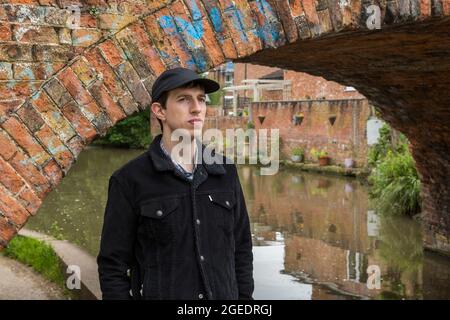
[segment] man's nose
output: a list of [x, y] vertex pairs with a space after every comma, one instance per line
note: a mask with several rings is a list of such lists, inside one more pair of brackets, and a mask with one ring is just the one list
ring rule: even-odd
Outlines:
[[198, 101], [196, 100], [195, 99], [191, 105], [191, 113], [200, 113], [202, 109], [202, 104]]

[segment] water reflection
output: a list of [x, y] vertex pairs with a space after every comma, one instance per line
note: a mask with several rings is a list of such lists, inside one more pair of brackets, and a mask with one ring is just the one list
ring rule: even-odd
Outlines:
[[[260, 176], [258, 168], [242, 166], [239, 171], [251, 219], [254, 244], [255, 299], [375, 299], [405, 298], [409, 299], [450, 298], [450, 260], [423, 252], [419, 224], [411, 219], [400, 217], [387, 218], [378, 216], [369, 206], [366, 189], [355, 180], [314, 174], [283, 171], [274, 176]], [[58, 188], [47, 197], [37, 216], [31, 219], [27, 227], [57, 236], [78, 244], [95, 256], [98, 252], [100, 235], [107, 193], [108, 179], [111, 173], [129, 160], [141, 154], [144, 150], [127, 150], [90, 148], [82, 153], [77, 162]], [[379, 266], [382, 280], [380, 289], [368, 289], [366, 284], [368, 277], [366, 269], [374, 265]]]

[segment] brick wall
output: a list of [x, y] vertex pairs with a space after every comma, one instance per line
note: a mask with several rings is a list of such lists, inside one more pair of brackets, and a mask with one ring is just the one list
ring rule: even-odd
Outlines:
[[[311, 154], [312, 148], [319, 149], [326, 148], [333, 164], [343, 165], [346, 158], [353, 158], [357, 167], [365, 167], [367, 156], [366, 123], [371, 111], [367, 99], [357, 100], [321, 100], [274, 102], [261, 102], [252, 104], [253, 119], [256, 129], [279, 129], [281, 141], [280, 150], [285, 158], [290, 158], [292, 147], [304, 147], [307, 161], [318, 162]], [[293, 124], [292, 119], [294, 115], [300, 113], [304, 114], [304, 118], [300, 125]], [[330, 116], [336, 116], [333, 126], [329, 120]], [[265, 117], [261, 126], [259, 118], [260, 115]]]

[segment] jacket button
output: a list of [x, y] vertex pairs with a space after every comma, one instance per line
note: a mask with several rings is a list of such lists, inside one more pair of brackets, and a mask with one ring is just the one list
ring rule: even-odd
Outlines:
[[164, 214], [163, 213], [162, 210], [157, 210], [156, 213], [157, 216], [160, 217]]
[[203, 299], [204, 295], [203, 297], [203, 294], [200, 293], [198, 296], [199, 299]]
[[225, 201], [225, 203], [228, 207], [230, 204], [230, 202], [229, 201]]
[[196, 221], [197, 225], [200, 225], [200, 220], [198, 218]]

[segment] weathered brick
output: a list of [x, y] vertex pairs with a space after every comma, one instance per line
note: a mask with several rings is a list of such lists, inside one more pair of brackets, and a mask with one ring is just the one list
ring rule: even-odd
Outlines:
[[72, 30], [72, 44], [75, 46], [87, 47], [93, 44], [99, 40], [102, 36], [101, 32], [95, 29], [83, 29], [79, 28], [81, 29], [76, 29]]
[[80, 52], [69, 45], [59, 45], [59, 46], [43, 44], [37, 44], [33, 46], [33, 60], [36, 61], [62, 62], [66, 62], [74, 58]]
[[55, 187], [59, 184], [65, 174], [63, 172], [57, 163], [53, 158], [52, 160], [48, 162], [44, 168], [43, 168], [45, 175], [50, 182], [53, 187]]
[[39, 144], [28, 131], [25, 126], [21, 123], [14, 117], [11, 117], [2, 124], [3, 129], [8, 132], [9, 135], [13, 137], [16, 142], [29, 154], [38, 165], [41, 165], [48, 160], [50, 156]]
[[114, 125], [118, 121], [126, 117], [125, 113], [122, 110], [116, 103], [109, 94], [106, 88], [101, 81], [97, 81], [97, 82], [93, 84], [89, 90], [100, 106], [105, 110]]
[[62, 109], [64, 115], [71, 123], [78, 134], [88, 143], [92, 142], [92, 140], [96, 137], [97, 133], [95, 127], [91, 123], [82, 113], [78, 105], [73, 101], [65, 105]]
[[193, 25], [199, 35], [200, 35], [203, 42], [205, 51], [209, 56], [214, 66], [220, 65], [224, 62], [225, 58], [219, 42], [217, 40], [213, 28], [210, 23], [205, 10], [200, 0], [184, 0], [184, 1], [190, 12], [193, 21]]
[[32, 48], [33, 47], [29, 44], [0, 44], [0, 61], [33, 61]]
[[6, 62], [0, 62], [0, 80], [9, 80], [13, 79], [12, 63]]
[[15, 63], [13, 66], [14, 75], [14, 79], [21, 80], [46, 80], [63, 67], [64, 67], [64, 64], [60, 62], [53, 63], [49, 62], [45, 62], [43, 63]]
[[17, 230], [1, 212], [0, 213], [0, 250], [5, 247], [6, 247], [7, 243], [12, 239], [17, 232]]
[[44, 43], [51, 44], [55, 44], [59, 43], [59, 39], [56, 30], [52, 27], [48, 27], [29, 25], [31, 26], [18, 25], [13, 26], [13, 36], [15, 41], [21, 42]]
[[10, 24], [4, 22], [0, 22], [0, 41], [9, 41], [12, 39], [12, 35], [11, 28]]
[[59, 82], [55, 77], [45, 84], [44, 88], [45, 90], [48, 94], [59, 107], [62, 107], [72, 100], [72, 98], [69, 93]]
[[1, 157], [0, 158], [0, 173], [1, 171], [0, 179], [0, 183], [4, 185], [8, 190], [14, 194], [18, 193], [24, 185], [25, 184], [23, 180], [17, 173], [10, 164]]
[[97, 76], [95, 72], [95, 70], [91, 69], [86, 61], [85, 61], [82, 56], [81, 58], [75, 61], [71, 66], [71, 68], [84, 85], [84, 86], [88, 87], [96, 80]]
[[153, 74], [157, 76], [166, 70], [165, 66], [159, 54], [156, 50], [152, 42], [149, 38], [142, 23], [134, 23], [128, 28], [133, 36], [134, 39], [147, 64], [151, 69]]
[[[203, 35], [198, 33], [199, 28], [197, 25], [198, 22], [193, 22], [187, 13], [187, 8], [183, 4], [183, 2], [174, 2], [169, 8], [175, 18], [173, 21], [175, 27], [176, 33], [180, 35], [184, 45], [186, 47], [193, 57], [198, 71], [206, 71], [212, 67], [213, 63], [208, 52], [206, 52], [202, 39]], [[198, 8], [194, 12], [197, 17], [198, 15], [201, 20], [201, 13]], [[172, 22], [166, 23], [167, 28], [164, 30], [170, 30]], [[192, 26], [192, 28], [186, 28], [186, 23]], [[165, 20], [160, 20], [160, 23]]]
[[19, 227], [25, 224], [29, 217], [29, 214], [25, 208], [19, 203], [17, 199], [10, 195], [6, 189], [0, 183], [0, 212], [11, 222], [15, 225]]
[[34, 92], [38, 90], [43, 81], [33, 81], [11, 80], [6, 81], [0, 81], [0, 97], [5, 100], [9, 100], [26, 98]]
[[97, 47], [101, 50], [103, 56], [108, 63], [113, 67], [115, 67], [121, 63], [126, 59], [126, 57], [122, 50], [117, 46], [115, 44], [112, 40], [107, 40], [103, 42]]
[[163, 31], [159, 24], [156, 15], [151, 15], [144, 18], [144, 23], [146, 30], [152, 39], [155, 46], [158, 50], [167, 68], [170, 69], [177, 67], [181, 65], [178, 57], [173, 48], [171, 43], [168, 38]]
[[127, 29], [123, 29], [123, 30], [116, 34], [116, 38], [126, 55], [128, 59], [135, 69], [141, 78], [146, 78], [152, 74], [151, 70], [147, 64], [144, 55], [140, 51], [137, 43], [134, 38], [134, 34]]
[[69, 121], [65, 118], [60, 109], [56, 107], [47, 94], [43, 91], [33, 95], [30, 101], [35, 109], [38, 111], [49, 127], [53, 129], [54, 132], [57, 132], [61, 140], [65, 142], [72, 138], [76, 134]]
[[42, 202], [41, 200], [33, 190], [27, 186], [25, 186], [19, 194], [17, 198], [18, 200], [30, 214], [31, 215], [35, 215], [38, 211], [39, 207], [41, 206]]
[[14, 112], [23, 104], [24, 100], [19, 99], [17, 100], [12, 100], [0, 101], [0, 123], [4, 121], [11, 116], [13, 112]]
[[201, 0], [208, 14], [210, 20], [212, 24], [215, 35], [222, 48], [225, 58], [230, 59], [234, 59], [238, 57], [238, 53], [236, 48], [231, 37], [231, 35], [224, 20], [219, 4], [216, 0]]
[[45, 18], [45, 22], [52, 25], [61, 26], [66, 26], [66, 24], [71, 14], [69, 11], [54, 7], [49, 7], [47, 8], [46, 9]]
[[127, 115], [130, 115], [138, 111], [138, 105], [131, 95], [132, 94], [125, 94], [125, 95], [121, 97], [118, 101], [120, 105]]
[[71, 68], [65, 68], [58, 76], [58, 78], [62, 84], [66, 87], [67, 91], [69, 92], [76, 102], [78, 102], [83, 113], [90, 121], [93, 121], [101, 112], [100, 108], [95, 102], [92, 97], [89, 93], [83, 86], [80, 80], [76, 76]]
[[260, 39], [262, 43], [263, 47], [274, 48], [284, 45], [286, 41], [281, 23], [279, 22], [275, 12], [274, 12], [272, 7], [265, 1], [257, 1], [255, 2], [250, 2], [249, 4], [252, 11], [256, 26], [257, 30], [257, 34]]
[[140, 109], [143, 110], [151, 104], [151, 99], [149, 94], [141, 82], [138, 75], [129, 62], [125, 62], [116, 67], [117, 72], [123, 80], [133, 96], [135, 100], [138, 104]]
[[13, 157], [17, 150], [15, 143], [14, 143], [6, 132], [2, 129], [0, 129], [0, 156], [2, 156], [6, 161], [10, 161], [8, 160]]
[[[290, 5], [288, 1], [267, 0], [267, 1], [276, 11], [279, 15], [287, 40], [290, 43], [294, 42], [298, 40], [298, 29], [293, 18], [299, 14], [293, 10], [292, 13], [289, 6]], [[300, 4], [296, 5], [300, 8], [294, 8], [297, 10], [301, 9]], [[290, 3], [295, 6], [295, 0]]]
[[77, 135], [75, 136], [67, 142], [67, 145], [68, 147], [71, 151], [73, 155], [74, 155], [76, 159], [78, 156], [84, 148], [85, 146], [85, 144], [80, 136]]
[[72, 43], [71, 29], [65, 28], [60, 28], [58, 31], [58, 33], [59, 43], [71, 45]]
[[74, 161], [74, 157], [69, 150], [58, 137], [51, 129], [51, 128], [46, 125], [44, 125], [40, 130], [36, 132], [36, 136], [46, 148], [53, 157], [56, 162], [60, 165], [64, 172], [68, 172], [71, 166]]
[[44, 120], [43, 120], [41, 115], [37, 112], [29, 102], [26, 102], [19, 110], [18, 108], [17, 114], [20, 118], [25, 124], [28, 128], [33, 133], [41, 128], [44, 123]]
[[82, 12], [80, 16], [80, 27], [87, 28], [97, 28], [97, 18], [90, 14], [91, 13]]
[[[200, 66], [206, 63], [201, 57], [197, 62], [189, 50], [182, 36], [178, 31], [177, 26], [174, 19], [171, 14], [168, 8], [164, 8], [151, 16], [157, 24], [159, 26], [153, 26], [154, 30], [150, 30], [150, 27], [147, 28], [148, 32], [153, 36], [155, 35], [154, 31], [161, 29], [164, 37], [170, 42], [170, 46], [173, 50], [176, 56], [176, 60], [180, 62], [181, 66], [194, 70], [202, 67]], [[170, 57], [174, 59], [175, 57]]]
[[115, 30], [119, 30], [126, 26], [127, 25], [133, 22], [137, 19], [137, 16], [131, 15], [122, 15], [106, 13], [103, 13], [98, 16], [98, 26], [100, 29]]

